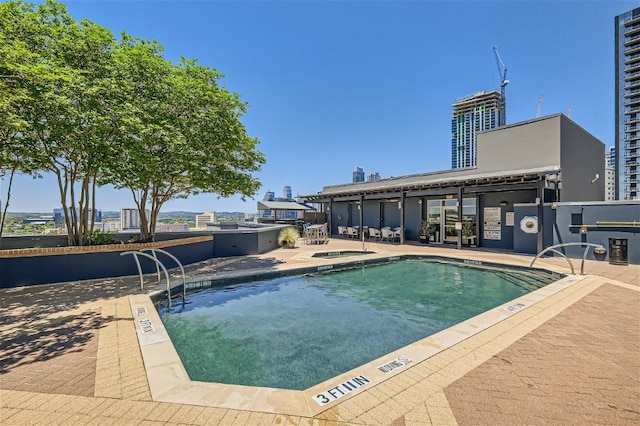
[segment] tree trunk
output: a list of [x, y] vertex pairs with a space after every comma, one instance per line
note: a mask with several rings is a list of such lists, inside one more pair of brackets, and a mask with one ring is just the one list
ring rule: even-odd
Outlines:
[[[10, 198], [12, 181], [17, 168], [13, 167], [10, 173], [9, 184], [8, 182], [6, 201], [0, 217], [0, 244], [2, 237], [3, 231]], [[1, 199], [0, 201], [0, 208], [2, 208]], [[0, 194], [0, 198], [1, 196], [3, 194]]]

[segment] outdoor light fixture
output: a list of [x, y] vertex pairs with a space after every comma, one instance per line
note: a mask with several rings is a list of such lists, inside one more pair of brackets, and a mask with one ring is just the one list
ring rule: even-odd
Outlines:
[[502, 207], [508, 206], [508, 201], [502, 201], [498, 204]]
[[401, 209], [402, 208], [402, 204], [401, 201], [398, 201], [398, 209]]

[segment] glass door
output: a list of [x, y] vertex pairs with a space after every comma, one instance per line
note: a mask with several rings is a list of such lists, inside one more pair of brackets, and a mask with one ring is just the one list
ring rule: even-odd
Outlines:
[[455, 243], [457, 242], [457, 235], [456, 224], [458, 221], [458, 213], [457, 200], [450, 200], [444, 200], [443, 211], [443, 215], [442, 230], [445, 235], [444, 242]]
[[430, 240], [432, 242], [441, 242], [440, 236], [442, 235], [441, 230], [441, 211], [442, 209], [441, 204], [441, 200], [429, 200], [428, 203], [427, 215], [427, 219], [429, 223], [434, 225], [435, 230], [432, 234]]
[[[440, 243], [457, 243], [458, 230], [455, 228], [458, 221], [458, 212], [457, 199], [445, 199], [443, 200], [429, 200], [427, 206], [427, 219], [429, 223], [434, 225], [435, 231], [433, 233], [430, 241]], [[476, 198], [463, 198], [462, 221], [462, 225], [463, 243], [471, 245], [476, 243]]]

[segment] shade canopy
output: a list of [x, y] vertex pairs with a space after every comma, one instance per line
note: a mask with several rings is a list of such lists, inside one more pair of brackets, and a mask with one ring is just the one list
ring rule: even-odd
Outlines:
[[258, 201], [258, 210], [281, 210], [304, 211], [315, 210], [315, 208], [295, 202], [279, 201]]

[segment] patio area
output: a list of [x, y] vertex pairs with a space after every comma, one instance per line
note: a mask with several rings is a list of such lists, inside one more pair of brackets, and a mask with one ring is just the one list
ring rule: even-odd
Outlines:
[[[355, 425], [636, 424], [640, 423], [640, 269], [637, 265], [619, 266], [588, 260], [585, 267], [585, 278], [457, 344], [403, 370], [383, 382], [360, 391], [312, 417], [153, 400], [131, 310], [130, 297], [142, 293], [138, 276], [1, 290], [0, 296], [0, 423], [10, 425], [36, 424], [187, 425], [315, 425], [351, 424]], [[375, 253], [363, 256], [390, 256], [402, 254], [425, 254], [528, 267], [533, 257], [472, 249], [457, 250], [434, 245], [401, 245], [333, 238], [325, 245], [306, 245], [300, 241], [294, 249], [281, 248], [262, 255], [214, 259], [184, 268], [189, 276], [204, 274], [236, 274], [252, 271], [326, 265], [346, 260], [313, 256], [316, 252], [364, 250]], [[565, 259], [543, 258], [535, 266], [567, 274], [571, 271]], [[579, 271], [579, 260], [572, 260]], [[349, 261], [361, 258], [355, 254]]]

